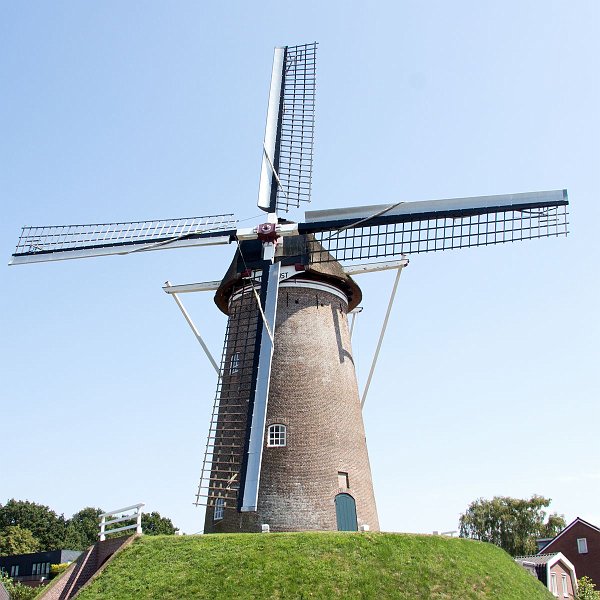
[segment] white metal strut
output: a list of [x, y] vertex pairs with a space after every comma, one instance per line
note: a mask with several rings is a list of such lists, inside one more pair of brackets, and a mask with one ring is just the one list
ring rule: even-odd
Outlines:
[[406, 266], [405, 264], [398, 267], [394, 283], [390, 297], [385, 317], [383, 323], [378, 342], [369, 373], [362, 397], [361, 402], [361, 408], [363, 408], [366, 400], [367, 395], [375, 368], [385, 333], [391, 312], [402, 270]]

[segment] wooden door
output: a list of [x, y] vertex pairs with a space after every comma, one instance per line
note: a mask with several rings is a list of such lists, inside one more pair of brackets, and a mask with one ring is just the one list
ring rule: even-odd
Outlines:
[[337, 522], [337, 529], [341, 531], [358, 531], [357, 523], [356, 506], [354, 498], [348, 494], [343, 493], [337, 495], [335, 498], [336, 516]]

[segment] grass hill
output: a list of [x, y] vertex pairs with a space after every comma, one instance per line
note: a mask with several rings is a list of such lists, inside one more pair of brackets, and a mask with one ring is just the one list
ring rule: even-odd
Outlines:
[[279, 534], [257, 534], [186, 536], [143, 536], [116, 556], [114, 560], [78, 597], [82, 600], [107, 600], [264, 599], [336, 598], [343, 599], [365, 598], [432, 599], [548, 600], [554, 598], [538, 581], [518, 565], [502, 550], [492, 545], [473, 541], [435, 536], [376, 533], [301, 533]]

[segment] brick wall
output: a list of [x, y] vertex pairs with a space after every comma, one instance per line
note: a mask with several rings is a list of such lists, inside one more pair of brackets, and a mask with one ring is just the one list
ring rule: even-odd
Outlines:
[[[574, 600], [575, 596], [570, 572], [564, 564], [560, 561], [551, 567], [551, 574], [554, 573], [556, 577], [557, 590], [559, 598], [567, 598], [570, 600]], [[568, 596], [564, 596], [563, 584], [563, 580], [562, 578], [563, 574], [566, 575], [567, 592]]]
[[89, 565], [93, 558], [95, 551], [95, 546], [92, 546], [79, 557], [75, 562], [71, 564], [67, 570], [60, 575], [58, 579], [52, 582], [49, 587], [40, 597], [44, 600], [67, 600], [73, 596], [76, 592], [75, 590], [77, 582], [82, 580], [87, 574], [86, 570], [89, 569]]
[[[224, 519], [214, 522], [212, 506], [206, 510], [205, 532], [258, 531], [261, 523], [268, 523], [273, 531], [336, 530], [335, 496], [341, 492], [350, 494], [356, 501], [358, 525], [368, 524], [372, 531], [379, 528], [349, 332], [346, 300], [329, 291], [303, 287], [294, 287], [294, 280], [289, 280], [280, 288], [275, 335], [276, 339], [266, 425], [279, 423], [287, 426], [287, 447], [267, 447], [265, 440], [257, 514], [240, 514], [233, 508], [226, 508]], [[338, 472], [348, 473], [349, 489], [339, 488]]]
[[123, 536], [117, 538], [113, 538], [97, 543], [81, 555], [39, 598], [39, 600], [68, 600], [76, 595], [104, 566], [117, 550], [127, 544], [132, 542], [135, 536]]
[[[548, 544], [543, 550], [544, 553], [561, 552], [574, 565], [578, 579], [584, 576], [590, 577], [599, 589], [600, 587], [600, 532], [580, 522], [576, 522], [558, 538]], [[588, 553], [584, 554], [578, 553], [577, 538], [587, 538]]]

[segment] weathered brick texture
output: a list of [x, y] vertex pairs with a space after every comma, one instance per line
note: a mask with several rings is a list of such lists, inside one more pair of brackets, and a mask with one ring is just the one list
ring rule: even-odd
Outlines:
[[40, 600], [68, 600], [74, 597], [81, 589], [87, 583], [97, 574], [117, 550], [133, 540], [135, 536], [124, 536], [110, 539], [97, 543], [82, 554], [60, 577], [53, 585], [40, 596]]
[[[600, 590], [600, 531], [595, 527], [580, 520], [576, 520], [561, 534], [549, 543], [542, 551], [543, 553], [560, 552], [574, 565], [578, 579], [584, 576], [590, 577]], [[581, 538], [587, 539], [587, 553], [579, 553], [577, 542]]]
[[[272, 375], [267, 414], [267, 427], [272, 424], [284, 424], [287, 428], [287, 445], [283, 447], [268, 447], [265, 439], [257, 513], [241, 514], [228, 505], [223, 520], [214, 521], [214, 507], [207, 507], [205, 532], [259, 531], [261, 523], [268, 523], [273, 531], [336, 530], [335, 496], [342, 491], [355, 498], [359, 526], [367, 523], [372, 530], [378, 530], [379, 526], [348, 326], [348, 301], [333, 290], [299, 287], [292, 278], [281, 285], [278, 302]], [[348, 473], [349, 489], [339, 488], [338, 472]], [[230, 315], [240, 314], [236, 306], [242, 299], [233, 299], [230, 308]], [[229, 340], [232, 350], [237, 341]]]

